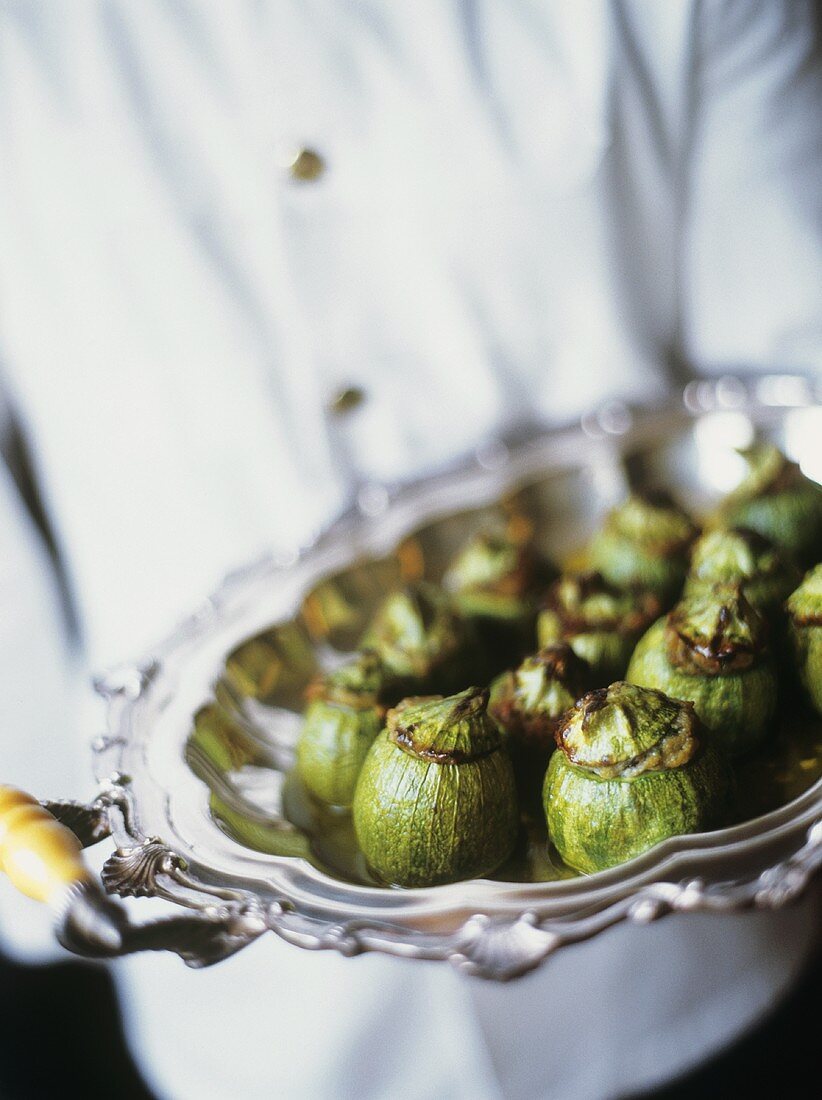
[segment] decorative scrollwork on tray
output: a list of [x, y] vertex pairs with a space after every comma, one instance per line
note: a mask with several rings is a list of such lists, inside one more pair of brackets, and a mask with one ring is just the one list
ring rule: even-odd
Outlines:
[[525, 912], [514, 920], [494, 920], [483, 914], [471, 915], [455, 933], [446, 936], [434, 934], [414, 937], [393, 926], [359, 921], [320, 925], [289, 907], [275, 906], [268, 911], [268, 927], [287, 941], [309, 949], [333, 949], [347, 955], [373, 950], [404, 957], [448, 961], [461, 971], [482, 978], [506, 982], [533, 970], [560, 947], [583, 941], [620, 922], [650, 923], [672, 913], [702, 912], [731, 913], [757, 908], [779, 908], [800, 899], [814, 875], [822, 868], [822, 820], [809, 829], [805, 845], [791, 857], [748, 882], [710, 885], [695, 877], [677, 882], [657, 882], [579, 919], [541, 920], [534, 912]]
[[104, 698], [111, 699], [117, 695], [121, 695], [130, 700], [136, 700], [151, 682], [159, 670], [160, 666], [158, 661], [151, 659], [140, 665], [123, 665], [110, 670], [96, 677], [94, 681], [95, 691]]
[[822, 867], [822, 820], [814, 823], [808, 830], [805, 844], [788, 859], [768, 868], [752, 881], [732, 884], [708, 885], [700, 878], [678, 882], [658, 882], [644, 888], [633, 898], [626, 918], [639, 923], [648, 923], [672, 912], [737, 912], [752, 908], [765, 909], [778, 909], [800, 898], [804, 893], [813, 877]]
[[185, 861], [174, 853], [158, 837], [152, 837], [132, 847], [117, 849], [104, 865], [101, 874], [106, 891], [121, 896], [156, 896], [158, 892], [158, 879], [160, 875], [172, 876], [178, 871], [185, 870]]
[[84, 848], [98, 843], [110, 835], [107, 813], [107, 806], [101, 801], [96, 801], [90, 804], [69, 800], [44, 800], [42, 804], [54, 817], [74, 833]]
[[459, 969], [475, 975], [506, 981], [519, 976], [537, 966], [562, 943], [562, 936], [548, 927], [542, 927], [534, 913], [526, 913], [512, 923], [496, 923], [483, 916], [472, 917], [464, 925], [459, 935], [451, 961]]
[[145, 922], [132, 922], [122, 907], [103, 895], [95, 883], [83, 882], [70, 887], [56, 927], [58, 940], [69, 950], [84, 957], [111, 958], [147, 950], [177, 953], [187, 965], [197, 968], [215, 964], [245, 946], [267, 929], [258, 905], [253, 903], [213, 906], [195, 912], [185, 911]]

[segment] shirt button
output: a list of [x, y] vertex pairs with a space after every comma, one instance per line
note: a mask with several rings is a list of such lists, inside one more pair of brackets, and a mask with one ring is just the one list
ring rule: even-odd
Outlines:
[[315, 150], [306, 147], [298, 150], [287, 164], [292, 179], [301, 182], [310, 182], [319, 179], [324, 173], [326, 169], [326, 164], [322, 156]]
[[342, 388], [332, 395], [327, 406], [329, 412], [336, 416], [340, 416], [359, 408], [365, 400], [366, 395], [363, 389], [352, 385]]

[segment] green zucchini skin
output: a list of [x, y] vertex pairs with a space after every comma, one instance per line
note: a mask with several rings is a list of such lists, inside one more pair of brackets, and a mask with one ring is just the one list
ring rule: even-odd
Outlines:
[[758, 442], [740, 452], [749, 466], [745, 479], [720, 504], [716, 518], [725, 525], [748, 528], [769, 539], [800, 564], [809, 564], [822, 556], [822, 487], [805, 476], [797, 463], [791, 461], [771, 442]]
[[658, 615], [663, 606], [651, 590], [618, 588], [606, 581], [600, 573], [565, 573], [548, 589], [537, 619], [537, 641], [540, 648], [566, 643], [590, 667], [589, 687], [599, 687], [623, 678], [636, 641]]
[[775, 715], [777, 703], [777, 675], [773, 664], [768, 658], [750, 669], [712, 676], [689, 674], [675, 667], [669, 660], [665, 643], [665, 621], [663, 617], [653, 625], [638, 642], [630, 662], [626, 679], [631, 683], [661, 691], [673, 698], [692, 702], [699, 717], [724, 751], [733, 756], [748, 752], [763, 740]]
[[406, 693], [444, 692], [458, 691], [474, 680], [476, 664], [481, 658], [476, 632], [472, 624], [462, 616], [448, 593], [428, 582], [420, 581], [388, 595], [381, 604], [359, 642], [359, 649], [375, 652], [396, 683], [402, 684]]
[[537, 640], [540, 648], [563, 643], [567, 643], [576, 655], [590, 666], [589, 678], [591, 685], [607, 684], [624, 676], [635, 644], [635, 636], [620, 633], [615, 629], [607, 631], [590, 630], [573, 634], [564, 629], [557, 616], [552, 610], [547, 609], [540, 612], [537, 622]]
[[359, 773], [366, 756], [383, 723], [383, 710], [376, 707], [358, 709], [323, 699], [316, 699], [308, 706], [296, 752], [297, 772], [304, 786], [317, 798], [327, 804], [346, 808], [351, 806]]
[[822, 714], [822, 564], [818, 564], [807, 573], [800, 584], [787, 600], [786, 605], [788, 616], [788, 638], [795, 669], [802, 689], [809, 703], [818, 714]]
[[670, 837], [705, 830], [721, 824], [726, 813], [731, 784], [727, 765], [713, 746], [708, 745], [701, 753], [682, 767], [666, 771], [650, 772], [634, 778], [602, 778], [572, 764], [561, 751], [553, 754], [544, 780], [543, 797], [550, 839], [568, 865], [581, 873], [590, 874], [615, 866], [634, 858]]
[[390, 742], [386, 729], [376, 738], [361, 773], [353, 806], [354, 825], [358, 841], [369, 866], [387, 883], [408, 887], [430, 886], [490, 874], [508, 857], [515, 842], [519, 822], [513, 768], [505, 751], [500, 749], [483, 759], [458, 765], [441, 765], [431, 761], [414, 760]]
[[443, 588], [451, 593], [454, 604], [465, 620], [473, 626], [485, 659], [484, 667], [477, 666], [489, 679], [533, 651], [538, 595], [557, 577], [557, 569], [529, 541], [515, 538], [503, 531], [486, 531], [469, 540], [453, 559], [443, 579]]
[[693, 546], [689, 573], [683, 593], [685, 599], [708, 591], [715, 585], [739, 584], [749, 604], [769, 617], [778, 614], [782, 604], [800, 580], [800, 571], [772, 541], [747, 528], [717, 527], [703, 534]]
[[658, 557], [644, 552], [631, 540], [603, 531], [592, 540], [590, 555], [591, 564], [613, 585], [624, 588], [639, 587], [652, 591], [665, 603], [676, 597], [684, 582], [687, 571], [687, 560], [682, 557]]
[[353, 803], [353, 822], [358, 842], [370, 868], [385, 883], [407, 887], [431, 886], [491, 874], [512, 852], [519, 828], [519, 811], [513, 766], [496, 725], [487, 713], [488, 691], [473, 688], [452, 697], [407, 700], [389, 713], [386, 726], [371, 746], [359, 776]]
[[730, 505], [724, 513], [725, 521], [734, 525], [747, 527], [768, 538], [799, 562], [807, 562], [817, 556], [822, 548], [822, 490], [814, 483], [806, 480], [794, 486], [774, 494], [757, 497]]
[[669, 499], [656, 501], [640, 494], [633, 494], [609, 513], [600, 529], [591, 540], [588, 553], [590, 566], [601, 573], [609, 583], [620, 588], [640, 588], [652, 591], [664, 604], [669, 604], [681, 589], [688, 569], [689, 547], [697, 532], [691, 520]]
[[808, 701], [817, 714], [822, 715], [822, 625], [798, 625], [790, 623], [788, 633], [797, 673], [801, 685]]

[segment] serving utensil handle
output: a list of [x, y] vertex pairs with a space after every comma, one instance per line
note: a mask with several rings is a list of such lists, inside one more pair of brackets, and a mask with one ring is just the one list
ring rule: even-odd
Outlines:
[[[130, 921], [123, 905], [106, 894], [83, 860], [81, 848], [108, 835], [107, 825], [96, 808], [76, 803], [43, 804], [17, 788], [0, 784], [0, 872], [5, 871], [13, 885], [26, 896], [49, 906], [54, 913], [56, 938], [68, 951], [86, 957], [109, 958], [146, 950], [176, 952], [189, 966], [205, 967], [233, 953], [266, 928], [259, 915], [239, 911], [234, 907], [214, 905], [209, 912], [184, 912], [141, 923]], [[112, 859], [125, 857], [118, 851]], [[72, 827], [57, 818], [64, 818]]]
[[69, 828], [59, 822], [53, 814], [30, 795], [10, 786], [0, 786], [0, 867], [19, 891], [34, 900], [52, 905], [58, 905], [68, 887], [91, 881], [91, 875], [82, 858], [80, 840]]

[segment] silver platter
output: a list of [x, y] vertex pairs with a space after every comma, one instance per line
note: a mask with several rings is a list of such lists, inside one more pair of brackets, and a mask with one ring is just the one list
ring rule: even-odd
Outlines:
[[[727, 912], [754, 907], [778, 907], [799, 896], [822, 861], [822, 748], [818, 741], [778, 777], [785, 787], [781, 805], [730, 829], [672, 839], [628, 864], [594, 876], [537, 881], [479, 880], [410, 891], [387, 889], [330, 868], [321, 848], [283, 812], [303, 686], [317, 667], [338, 661], [380, 596], [408, 572], [438, 577], [448, 556], [473, 530], [499, 511], [527, 516], [545, 550], [559, 560], [574, 552], [607, 509], [636, 484], [668, 485], [697, 514], [740, 479], [740, 460], [734, 449], [759, 434], [774, 439], [815, 478], [822, 481], [822, 412], [815, 389], [801, 377], [770, 376], [747, 382], [732, 379], [688, 384], [683, 398], [662, 409], [634, 410], [613, 403], [573, 427], [510, 444], [496, 441], [459, 469], [406, 487], [367, 487], [355, 509], [292, 561], [263, 560], [230, 576], [213, 597], [142, 662], [110, 672], [97, 685], [108, 702], [108, 733], [94, 744], [99, 797], [89, 813], [106, 818], [117, 848], [104, 866], [103, 881], [110, 894], [160, 896], [189, 910], [124, 932], [110, 954], [147, 947], [174, 949], [193, 966], [216, 962], [269, 929], [296, 946], [353, 953], [374, 950], [405, 957], [445, 960], [485, 977], [505, 979], [525, 973], [562, 945], [585, 939], [622, 920], [644, 923], [676, 910]], [[79, 890], [67, 901], [60, 934], [69, 947], [92, 954], [88, 891]]]

